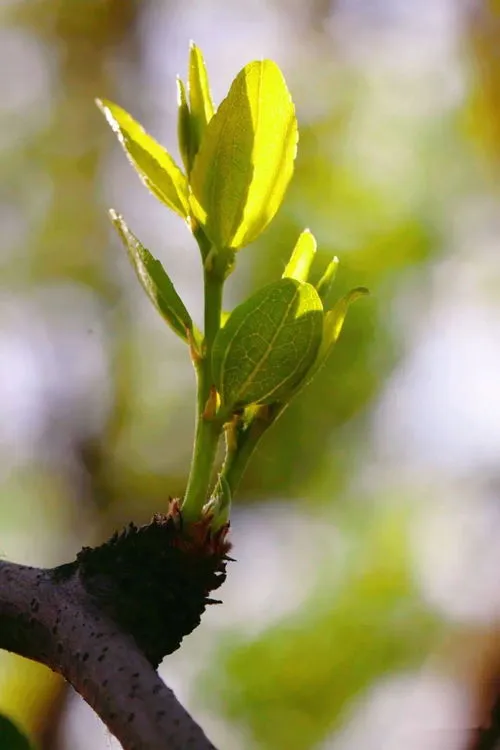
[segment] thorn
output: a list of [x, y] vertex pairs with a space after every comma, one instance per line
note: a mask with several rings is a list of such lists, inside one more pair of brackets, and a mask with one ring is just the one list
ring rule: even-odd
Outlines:
[[208, 420], [212, 420], [215, 418], [220, 400], [216, 388], [212, 385], [210, 389], [210, 393], [205, 405], [202, 415], [203, 419]]
[[241, 417], [235, 413], [230, 421], [226, 422], [224, 425], [225, 434], [227, 449], [228, 452], [232, 452], [236, 450], [237, 446], [237, 427], [241, 421]]

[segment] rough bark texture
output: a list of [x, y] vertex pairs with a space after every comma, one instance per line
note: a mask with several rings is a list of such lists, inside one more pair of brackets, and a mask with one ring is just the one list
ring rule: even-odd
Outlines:
[[139, 528], [132, 526], [97, 549], [84, 548], [75, 561], [51, 570], [38, 569], [0, 561], [0, 647], [43, 663], [64, 676], [92, 707], [126, 750], [173, 750], [214, 748], [201, 729], [179, 703], [172, 692], [157, 675], [156, 668], [163, 657], [177, 648], [183, 636], [195, 628], [207, 603], [214, 602], [208, 595], [224, 581], [228, 547], [225, 530], [212, 537], [205, 523], [186, 534], [183, 530], [179, 512], [174, 503], [168, 516], [156, 516], [150, 525]]

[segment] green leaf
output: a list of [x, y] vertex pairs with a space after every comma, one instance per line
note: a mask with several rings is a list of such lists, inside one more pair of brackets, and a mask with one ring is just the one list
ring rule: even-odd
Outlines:
[[332, 310], [326, 312], [324, 316], [323, 333], [322, 341], [318, 351], [315, 363], [309, 374], [312, 375], [316, 373], [319, 368], [323, 366], [331, 353], [335, 344], [339, 337], [350, 305], [357, 300], [369, 294], [369, 291], [363, 287], [358, 287], [349, 292], [336, 303]]
[[117, 105], [106, 100], [97, 99], [96, 103], [106, 118], [108, 123], [117, 136], [130, 161], [149, 190], [166, 205], [186, 220], [189, 215], [188, 184], [185, 176], [166, 150], [143, 129], [127, 112]]
[[188, 312], [161, 263], [146, 249], [129, 229], [122, 217], [111, 209], [110, 214], [111, 220], [128, 252], [130, 258], [140, 282], [150, 299], [162, 316], [170, 326], [184, 341], [188, 341], [188, 332], [193, 332], [193, 322]]
[[22, 734], [13, 722], [5, 716], [0, 714], [0, 750], [32, 750], [32, 746], [28, 739]]
[[288, 263], [283, 273], [283, 278], [293, 278], [300, 281], [307, 281], [312, 263], [317, 249], [317, 244], [314, 236], [308, 228], [301, 233], [298, 239]]
[[231, 314], [231, 312], [230, 311], [222, 310], [221, 315], [221, 327], [223, 327], [229, 318]]
[[292, 175], [298, 136], [294, 106], [281, 71], [273, 61], [266, 60], [249, 63], [236, 77], [227, 96], [209, 123], [191, 173], [191, 206], [193, 213], [216, 248], [228, 247], [238, 249], [254, 240], [267, 226], [278, 210]]
[[191, 115], [189, 109], [184, 83], [178, 76], [176, 80], [177, 86], [178, 116], [177, 129], [179, 148], [184, 165], [187, 172], [189, 174], [194, 156], [192, 149], [191, 138]]
[[205, 62], [201, 51], [192, 41], [190, 45], [189, 64], [189, 98], [191, 118], [191, 135], [192, 155], [195, 156], [198, 151], [208, 124], [213, 116], [214, 110]]
[[216, 336], [212, 353], [212, 371], [215, 384], [219, 392], [223, 411], [255, 403], [270, 403], [285, 399], [304, 378], [315, 359], [322, 337], [323, 313], [320, 299], [313, 285], [287, 278], [270, 284], [258, 291], [242, 304], [235, 308], [225, 325]]
[[322, 301], [324, 304], [330, 292], [337, 274], [339, 259], [335, 256], [327, 267], [323, 275], [317, 284], [316, 287]]

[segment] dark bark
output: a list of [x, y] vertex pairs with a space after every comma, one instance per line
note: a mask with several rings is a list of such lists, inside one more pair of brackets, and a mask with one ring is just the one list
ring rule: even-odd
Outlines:
[[500, 680], [496, 679], [492, 687], [490, 695], [490, 706], [487, 712], [487, 718], [480, 727], [473, 730], [468, 750], [498, 750], [500, 747]]
[[185, 748], [205, 750], [214, 747], [155, 671], [159, 661], [178, 647], [184, 635], [196, 628], [206, 604], [212, 602], [208, 594], [224, 580], [228, 546], [225, 540], [226, 529], [214, 538], [203, 524], [187, 533], [183, 531], [176, 505], [168, 516], [155, 518], [151, 524], [141, 528], [132, 527], [96, 549], [85, 548], [72, 563], [50, 570], [39, 569], [0, 561], [0, 647], [40, 662], [64, 676], [91, 706], [127, 750], [181, 750]]

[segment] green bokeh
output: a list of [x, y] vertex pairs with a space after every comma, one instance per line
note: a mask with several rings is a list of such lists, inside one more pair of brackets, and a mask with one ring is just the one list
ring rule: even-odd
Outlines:
[[[373, 77], [369, 60], [357, 67], [332, 50], [325, 23], [332, 3], [314, 2], [303, 9], [300, 54], [286, 56], [285, 74], [297, 108], [300, 138], [295, 174], [279, 214], [263, 235], [240, 254], [228, 288], [233, 307], [261, 286], [280, 277], [300, 233], [309, 226], [319, 244], [312, 271], [314, 283], [335, 254], [341, 261], [330, 304], [354, 286], [368, 286], [372, 295], [351, 308], [339, 343], [325, 368], [288, 409], [257, 450], [234, 503], [257, 514], [263, 501], [315, 514], [338, 527], [345, 551], [303, 584], [308, 593], [293, 612], [255, 635], [229, 629], [221, 634], [212, 660], [202, 665], [197, 704], [243, 729], [242, 746], [278, 750], [308, 750], [341, 725], [353, 702], [383, 678], [420, 665], [443, 625], [425, 606], [413, 580], [409, 541], [411, 497], [392, 503], [359, 489], [353, 500], [350, 489], [364, 469], [372, 412], [405, 346], [394, 322], [396, 303], [407, 287], [425, 287], [451, 242], [453, 219], [464, 197], [496, 199], [500, 94], [497, 35], [492, 42], [486, 26], [464, 27], [464, 51], [471, 42], [473, 53], [463, 59], [465, 98], [438, 117], [424, 107], [420, 116], [395, 115], [385, 106], [391, 83]], [[160, 114], [176, 122], [175, 79], [168, 91], [150, 82], [145, 87], [138, 72], [148, 55], [141, 15], [150, 3], [126, 0], [25, 0], [0, 10], [2, 30], [22, 33], [43, 47], [53, 78], [50, 106], [39, 100], [20, 114], [0, 106], [0, 125], [10, 147], [1, 149], [2, 201], [13, 215], [23, 217], [24, 231], [3, 241], [2, 278], [6, 294], [30, 301], [46, 289], [82, 289], [92, 297], [105, 332], [103, 341], [109, 365], [109, 400], [100, 429], [91, 434], [73, 427], [71, 467], [63, 457], [48, 462], [39, 456], [7, 474], [2, 489], [0, 549], [16, 555], [21, 538], [33, 564], [62, 562], [82, 545], [95, 543], [128, 521], [145, 521], [185, 488], [193, 428], [194, 379], [186, 351], [143, 298], [106, 216], [113, 191], [107, 170], [119, 153], [94, 105], [94, 96], [111, 97], [148, 121]], [[0, 694], [0, 709], [15, 708], [31, 737], [47, 736], [44, 721], [59, 703], [64, 686], [46, 684], [10, 665], [15, 695], [5, 686]], [[139, 234], [176, 283], [176, 263], [182, 254], [195, 257], [198, 250], [179, 220], [178, 237], [167, 222], [157, 228], [158, 248]], [[216, 83], [236, 75], [237, 70], [215, 70], [208, 52], [211, 31], [199, 24], [199, 42]], [[61, 311], [54, 328], [72, 313], [87, 327], [85, 307]], [[132, 209], [142, 188], [131, 170], [124, 171], [132, 193]], [[144, 202], [144, 229], [158, 220], [151, 203]], [[290, 23], [288, 5], [283, 0], [272, 5]], [[477, 5], [495, 14], [494, 4], [485, 0]], [[8, 74], [20, 80], [25, 73], [21, 66]], [[405, 101], [420, 93], [410, 90], [399, 93]], [[265, 22], [256, 23], [256, 44]], [[166, 42], [161, 55], [175, 54]], [[8, 467], [11, 455], [0, 456]]]

